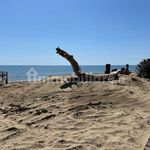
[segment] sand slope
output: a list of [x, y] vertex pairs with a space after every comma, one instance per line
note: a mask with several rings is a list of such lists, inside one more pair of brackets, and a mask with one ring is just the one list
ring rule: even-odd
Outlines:
[[9, 85], [0, 89], [0, 149], [5, 150], [30, 150], [34, 149], [49, 150], [121, 150], [143, 150], [145, 144], [150, 134], [150, 83], [145, 80], [138, 78], [134, 76], [122, 76], [119, 81], [113, 81], [105, 83], [80, 83], [71, 85], [62, 83], [26, 83]]

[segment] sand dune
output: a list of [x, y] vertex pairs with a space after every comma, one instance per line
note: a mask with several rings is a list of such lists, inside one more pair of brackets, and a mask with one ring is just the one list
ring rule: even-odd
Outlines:
[[0, 88], [0, 149], [5, 150], [28, 150], [32, 149], [53, 150], [128, 150], [143, 150], [150, 133], [150, 83], [143, 79], [139, 79], [134, 75], [129, 76], [121, 76], [119, 81], [115, 81], [100, 83], [80, 83], [76, 84], [54, 83], [45, 83], [41, 82], [35, 83], [16, 83]]

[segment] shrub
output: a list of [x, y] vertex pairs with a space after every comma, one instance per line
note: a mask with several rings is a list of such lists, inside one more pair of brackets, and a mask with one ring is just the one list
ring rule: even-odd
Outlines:
[[144, 59], [144, 60], [140, 62], [137, 66], [137, 69], [136, 69], [139, 77], [147, 78], [150, 79], [150, 59]]

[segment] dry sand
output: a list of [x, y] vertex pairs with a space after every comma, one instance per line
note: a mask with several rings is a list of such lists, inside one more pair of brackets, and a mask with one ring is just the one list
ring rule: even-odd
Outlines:
[[44, 83], [40, 82], [36, 83], [17, 83], [8, 85], [4, 87], [0, 87], [0, 150], [69, 150], [143, 150], [145, 144], [150, 134], [150, 83], [143, 79], [138, 79], [134, 74], [130, 76], [121, 76], [119, 81], [115, 81], [100, 83], [80, 83], [71, 85], [62, 83]]

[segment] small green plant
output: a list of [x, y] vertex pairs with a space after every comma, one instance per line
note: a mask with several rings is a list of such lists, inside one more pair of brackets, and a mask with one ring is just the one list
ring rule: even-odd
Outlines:
[[136, 69], [139, 77], [147, 78], [150, 79], [150, 59], [144, 59], [144, 60], [140, 62], [137, 66], [137, 69]]

